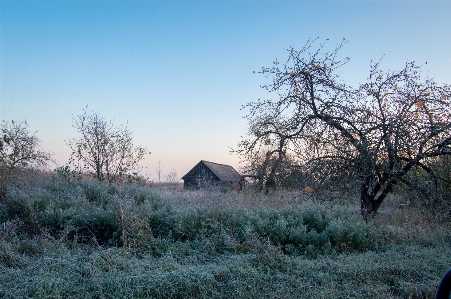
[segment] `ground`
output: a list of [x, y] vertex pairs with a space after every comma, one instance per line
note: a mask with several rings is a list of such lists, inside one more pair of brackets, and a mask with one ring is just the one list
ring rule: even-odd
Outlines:
[[402, 195], [391, 196], [382, 206], [376, 218], [367, 223], [360, 219], [358, 201], [350, 195], [342, 197], [296, 191], [277, 191], [267, 195], [249, 190], [238, 192], [215, 190], [186, 191], [179, 185], [115, 186], [92, 181], [56, 179], [31, 187], [10, 188], [0, 211], [0, 298], [7, 298], [310, 298], [433, 298], [441, 277], [451, 265], [450, 216], [425, 210], [415, 202], [407, 204]]

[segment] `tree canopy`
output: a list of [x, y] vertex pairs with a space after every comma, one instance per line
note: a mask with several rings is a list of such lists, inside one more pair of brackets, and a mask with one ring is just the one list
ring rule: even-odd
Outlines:
[[9, 183], [17, 170], [29, 168], [41, 168], [46, 166], [52, 159], [52, 154], [42, 149], [40, 145], [40, 140], [37, 138], [36, 133], [31, 133], [28, 128], [28, 125], [26, 121], [10, 121], [12, 122], [2, 121], [0, 128], [1, 133], [0, 140], [0, 198], [4, 195], [5, 189], [5, 185]]
[[[434, 178], [436, 174], [430, 164], [438, 157], [451, 155], [451, 113], [450, 102], [451, 90], [449, 85], [440, 86], [430, 78], [421, 78], [421, 67], [414, 62], [406, 62], [403, 68], [397, 71], [382, 71], [380, 62], [370, 64], [369, 78], [357, 87], [351, 87], [340, 80], [338, 71], [350, 58], [340, 58], [339, 54], [345, 43], [345, 39], [330, 51], [326, 51], [326, 43], [309, 40], [301, 50], [288, 49], [288, 60], [282, 65], [276, 61], [272, 67], [263, 69], [259, 72], [273, 81], [262, 87], [275, 95], [275, 99], [261, 100], [247, 104], [249, 125], [248, 135], [239, 143], [237, 152], [247, 157], [264, 147], [271, 147], [267, 155], [281, 161], [287, 156], [295, 157], [294, 166], [303, 167], [320, 179], [346, 175], [357, 182], [360, 190], [361, 214], [366, 218], [375, 214], [386, 196], [399, 184], [409, 184], [406, 174], [419, 169]], [[281, 170], [276, 162], [271, 170], [263, 173], [267, 175]]]
[[110, 182], [118, 179], [127, 174], [138, 174], [139, 170], [139, 162], [144, 159], [145, 155], [150, 153], [146, 148], [133, 145], [132, 132], [126, 127], [120, 126], [116, 127], [112, 122], [106, 120], [98, 114], [93, 112], [89, 114], [85, 109], [82, 114], [73, 118], [73, 126], [81, 136], [66, 142], [72, 151], [69, 164], [83, 167], [85, 170], [92, 171], [97, 179], [101, 181], [105, 180]]

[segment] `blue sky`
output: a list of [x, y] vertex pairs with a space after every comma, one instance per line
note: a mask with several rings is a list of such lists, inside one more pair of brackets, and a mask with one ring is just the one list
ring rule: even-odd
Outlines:
[[236, 166], [239, 159], [229, 153], [229, 147], [235, 147], [246, 130], [245, 111], [240, 111], [241, 105], [259, 98], [271, 98], [259, 86], [267, 82], [264, 76], [252, 73], [271, 64], [276, 58], [282, 62], [288, 58], [286, 50], [291, 46], [299, 48], [310, 38], [328, 39], [331, 48], [345, 38], [348, 42], [341, 52], [342, 57], [350, 56], [351, 62], [339, 72], [345, 82], [356, 85], [366, 79], [371, 59], [378, 60], [385, 54], [382, 67], [386, 69], [399, 69], [410, 59], [422, 64], [427, 61], [424, 71], [441, 83], [451, 83], [451, 18], [451, 1], [339, 1], [140, 1], [131, 0], [115, 1], [14, 1], [0, 0], [0, 119], [5, 120], [27, 120], [31, 130], [37, 132], [44, 148], [54, 153], [60, 166], [67, 162], [70, 152], [64, 141], [78, 136], [72, 126], [72, 117], [81, 113], [85, 106], [118, 124], [127, 124], [133, 132], [135, 144], [147, 147], [152, 153], [143, 161], [144, 173], [155, 179], [159, 160], [164, 174], [174, 169], [182, 176], [201, 159]]

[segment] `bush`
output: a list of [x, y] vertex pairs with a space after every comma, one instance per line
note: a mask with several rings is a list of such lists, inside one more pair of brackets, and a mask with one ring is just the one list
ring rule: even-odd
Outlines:
[[187, 242], [195, 242], [221, 253], [228, 252], [255, 253], [258, 246], [252, 243], [267, 244], [280, 249], [285, 254], [314, 256], [318, 254], [330, 254], [368, 251], [377, 249], [386, 242], [382, 235], [391, 232], [378, 230], [371, 224], [363, 222], [357, 214], [353, 216], [338, 206], [331, 210], [326, 204], [309, 201], [302, 205], [285, 207], [278, 210], [265, 207], [251, 208], [236, 206], [213, 205], [209, 206], [171, 203], [160, 198], [149, 187], [133, 185], [121, 186], [95, 181], [56, 179], [41, 187], [11, 188], [7, 195], [5, 212], [9, 220], [18, 219], [23, 223], [22, 230], [30, 236], [40, 234], [43, 229], [56, 238], [65, 230], [70, 232], [65, 237], [80, 242], [93, 242], [100, 245], [123, 246], [136, 252], [150, 249], [161, 253], [163, 249], [155, 247], [156, 239], [182, 243]]
[[124, 206], [134, 206], [136, 211], [129, 211], [128, 217], [134, 217], [134, 213], [139, 210], [137, 203], [143, 204], [147, 202], [150, 209], [161, 206], [159, 198], [144, 187], [133, 187], [129, 186], [122, 188], [111, 184], [99, 182], [78, 180], [70, 181], [57, 179], [42, 187], [12, 188], [8, 191], [3, 212], [8, 219], [20, 219], [23, 223], [23, 232], [29, 235], [38, 235], [43, 227], [55, 236], [68, 226], [72, 229], [72, 236], [77, 235], [77, 239], [81, 241], [91, 240], [103, 244], [115, 244], [122, 243], [121, 236], [125, 236], [121, 231], [125, 229], [124, 225], [131, 222], [123, 218]]
[[[348, 298], [403, 298], [419, 296], [430, 297], [442, 273], [449, 265], [450, 243], [449, 228], [434, 215], [427, 217], [410, 208], [400, 210], [397, 203], [383, 207], [377, 221], [366, 223], [361, 220], [355, 207], [349, 205], [332, 207], [323, 202], [305, 200], [298, 204], [275, 209], [261, 205], [246, 207], [226, 202], [183, 203], [161, 198], [149, 187], [133, 185], [121, 186], [92, 181], [54, 179], [43, 185], [9, 189], [5, 203], [0, 204], [0, 298], [26, 297], [31, 298], [51, 297], [102, 298], [120, 297], [149, 298], [167, 297], [172, 298], [246, 298], [250, 297], [279, 298], [301, 297]], [[233, 196], [219, 193], [211, 196]]]
[[[166, 238], [176, 241], [186, 241], [205, 238], [218, 238], [217, 242], [224, 242], [224, 236], [241, 244], [249, 243], [250, 235], [253, 242], [269, 242], [275, 246], [281, 246], [285, 253], [294, 254], [303, 254], [308, 251], [314, 251], [320, 253], [343, 252], [373, 250], [378, 248], [377, 240], [379, 233], [368, 224], [362, 221], [358, 216], [351, 222], [338, 219], [334, 220], [330, 216], [326, 216], [326, 211], [316, 208], [311, 208], [306, 210], [299, 208], [291, 208], [278, 211], [265, 208], [253, 210], [241, 208], [234, 208], [226, 209], [222, 208], [186, 207], [182, 209], [174, 209], [169, 206], [153, 211], [148, 214], [149, 224], [155, 237]], [[237, 245], [241, 250], [247, 246]]]

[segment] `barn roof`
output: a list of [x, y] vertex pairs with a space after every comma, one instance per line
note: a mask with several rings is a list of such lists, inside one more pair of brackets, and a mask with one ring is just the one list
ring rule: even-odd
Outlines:
[[232, 167], [228, 165], [220, 164], [206, 161], [202, 160], [201, 162], [203, 162], [221, 181], [240, 181], [242, 180], [242, 176]]
[[[222, 164], [215, 163], [203, 160], [201, 160], [193, 169], [199, 165], [201, 163], [202, 163], [210, 169], [218, 178], [221, 181], [227, 182], [228, 181], [242, 181], [243, 177], [231, 166]], [[186, 174], [188, 175], [191, 171], [191, 170]], [[186, 175], [182, 178], [183, 180]]]

